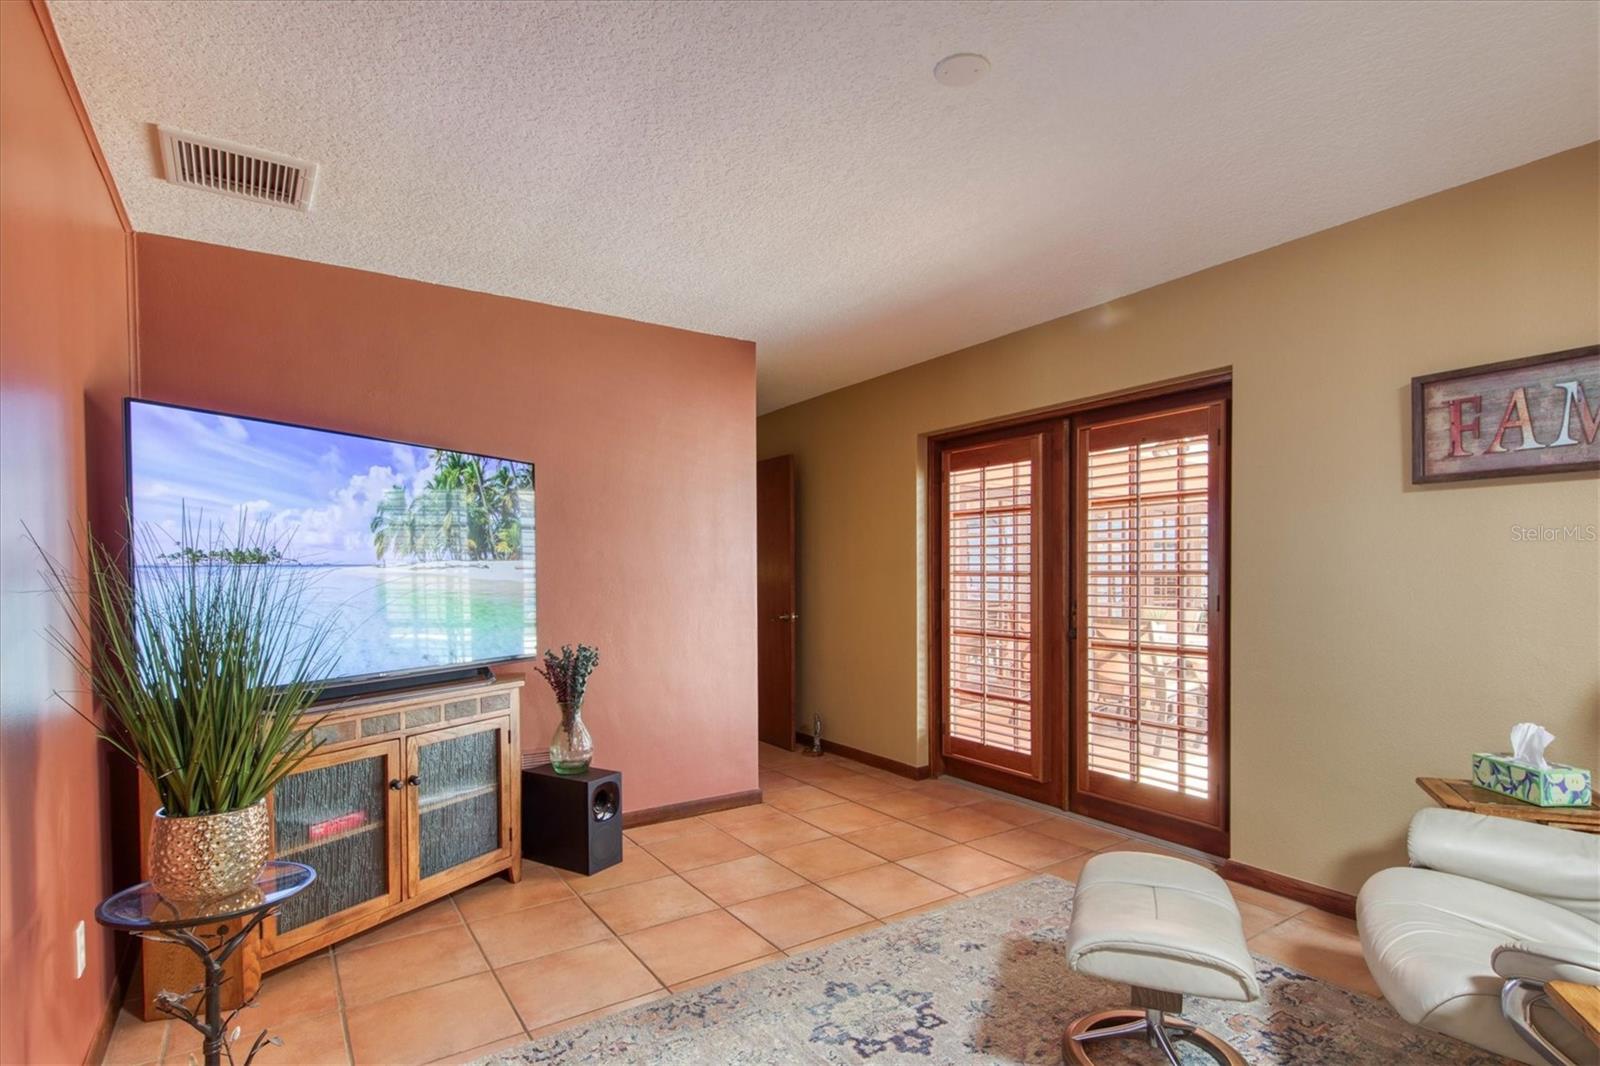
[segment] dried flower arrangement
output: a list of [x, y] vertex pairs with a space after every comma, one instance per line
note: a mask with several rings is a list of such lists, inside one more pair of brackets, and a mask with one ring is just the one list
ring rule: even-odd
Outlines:
[[545, 652], [543, 664], [534, 668], [548, 682], [565, 717], [581, 709], [589, 677], [600, 661], [600, 654], [597, 648], [580, 643], [576, 649], [568, 645], [563, 646], [559, 655], [550, 649]]
[[591, 646], [581, 644], [575, 649], [570, 646], [563, 646], [559, 655], [552, 651], [545, 652], [543, 665], [534, 667], [548, 682], [560, 707], [561, 720], [550, 745], [551, 766], [559, 774], [580, 774], [589, 768], [593, 752], [593, 741], [582, 721], [581, 710], [589, 677], [599, 662], [599, 650]]

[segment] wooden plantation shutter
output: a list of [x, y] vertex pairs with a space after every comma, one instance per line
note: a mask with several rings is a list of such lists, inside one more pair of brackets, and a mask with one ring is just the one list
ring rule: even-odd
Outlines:
[[1042, 480], [1044, 435], [1032, 434], [943, 450], [943, 496], [942, 507], [943, 756], [1043, 782], [1046, 750], [1041, 679]]
[[1121, 417], [1080, 421], [1077, 426], [1076, 577], [1069, 625], [1075, 648], [1073, 809], [1226, 854], [1226, 625], [1223, 599], [1226, 557], [1225, 408], [1221, 399]]

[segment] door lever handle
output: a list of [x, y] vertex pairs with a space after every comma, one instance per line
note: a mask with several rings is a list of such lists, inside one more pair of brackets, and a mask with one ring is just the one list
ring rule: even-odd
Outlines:
[[782, 621], [791, 621], [798, 620], [799, 616], [797, 613], [787, 613], [776, 616], [775, 620]]

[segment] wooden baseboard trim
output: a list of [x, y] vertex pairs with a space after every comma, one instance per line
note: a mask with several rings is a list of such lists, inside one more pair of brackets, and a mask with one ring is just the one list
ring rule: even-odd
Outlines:
[[1351, 919], [1355, 918], [1355, 899], [1352, 895], [1257, 867], [1229, 860], [1223, 863], [1217, 872], [1225, 879], [1304, 903], [1321, 910]]
[[718, 811], [762, 803], [762, 790], [757, 789], [632, 811], [623, 811], [623, 828], [628, 829]]
[[[921, 780], [930, 777], [930, 769], [927, 765], [916, 767], [868, 752], [853, 748], [824, 738], [822, 745], [824, 751], [845, 758], [913, 780]], [[809, 748], [812, 744], [812, 737], [808, 734], [796, 732], [796, 742], [803, 747]]]

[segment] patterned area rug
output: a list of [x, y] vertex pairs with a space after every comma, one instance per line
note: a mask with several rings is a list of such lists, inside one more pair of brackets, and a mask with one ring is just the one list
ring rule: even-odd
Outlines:
[[[1126, 1005], [1126, 989], [1071, 974], [1064, 960], [1073, 886], [1053, 877], [1041, 877], [911, 918], [833, 945], [556, 1034], [482, 1061], [490, 1063], [590, 1064], [657, 1063], [675, 1066], [764, 1066], [768, 1064], [1045, 1063], [1061, 1062], [1060, 1034], [1071, 1017], [1093, 1010]], [[1343, 990], [1257, 956], [1263, 999], [1248, 1005], [1188, 1000], [1186, 1015], [1233, 1043], [1251, 1064], [1321, 1066], [1499, 1066], [1504, 1060], [1407, 1024], [1383, 1002]], [[1162, 1059], [1139, 1041], [1114, 1041], [1096, 1048], [1097, 1064], [1150, 1066]], [[1185, 1048], [1185, 1065], [1212, 1061], [1194, 1048]]]

